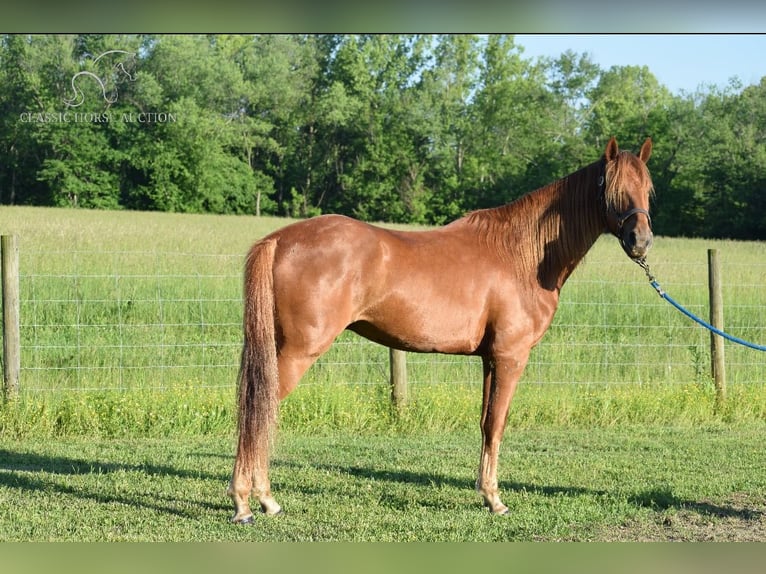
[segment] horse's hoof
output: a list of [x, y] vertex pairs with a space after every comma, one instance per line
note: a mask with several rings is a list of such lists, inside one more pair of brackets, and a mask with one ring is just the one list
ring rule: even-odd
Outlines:
[[507, 516], [511, 513], [510, 512], [509, 508], [504, 506], [500, 509], [496, 510], [492, 508], [488, 505], [486, 505], [490, 514], [496, 516]]
[[272, 499], [261, 503], [261, 510], [265, 515], [270, 516], [277, 516], [282, 514], [283, 510], [281, 506]]
[[251, 514], [239, 519], [235, 517], [230, 521], [235, 524], [244, 525], [249, 525], [254, 524], [254, 516]]

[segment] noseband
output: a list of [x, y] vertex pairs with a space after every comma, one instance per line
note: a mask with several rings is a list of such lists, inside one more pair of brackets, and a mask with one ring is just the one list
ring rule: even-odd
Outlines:
[[643, 213], [647, 218], [649, 225], [650, 229], [652, 229], [652, 223], [650, 215], [648, 211], [642, 208], [633, 208], [621, 214], [615, 211], [616, 218], [617, 224], [617, 230], [620, 234], [625, 222], [631, 217], [640, 213]]

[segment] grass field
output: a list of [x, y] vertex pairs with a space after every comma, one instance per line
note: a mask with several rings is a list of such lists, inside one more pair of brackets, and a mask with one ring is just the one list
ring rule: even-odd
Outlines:
[[[85, 401], [75, 398], [50, 396], [66, 390], [97, 396], [89, 402], [103, 403], [105, 391], [118, 391], [119, 401], [135, 408], [173, 394], [173, 403], [190, 393], [209, 404], [230, 399], [236, 377], [241, 337], [241, 268], [244, 254], [255, 239], [290, 221], [284, 219], [6, 207], [0, 213], [0, 231], [18, 234], [21, 254], [22, 392], [28, 401], [43, 397], [56, 408], [68, 409]], [[526, 421], [608, 424], [608, 405], [624, 412], [615, 414], [615, 422], [651, 422], [651, 417], [635, 419], [637, 410], [655, 416], [659, 408], [668, 410], [658, 424], [677, 424], [677, 417], [696, 423], [709, 404], [713, 388], [709, 373], [709, 334], [657, 297], [639, 268], [629, 262], [611, 236], [600, 240], [564, 288], [555, 322], [532, 355], [517, 398], [527, 402]], [[758, 342], [766, 341], [766, 244], [760, 243], [659, 238], [649, 260], [664, 289], [698, 314], [707, 316], [706, 248], [718, 247], [724, 267], [725, 322], [728, 331]], [[286, 421], [325, 421], [328, 415], [369, 418], [361, 426], [388, 426], [385, 409], [376, 406], [388, 393], [388, 351], [346, 332], [305, 378], [295, 395], [295, 408], [286, 413]], [[407, 358], [412, 400], [421, 412], [441, 411], [454, 402], [462, 407], [452, 418], [454, 428], [465, 428], [462, 414], [478, 395], [479, 361], [473, 358], [410, 354]], [[745, 419], [761, 420], [766, 366], [765, 354], [727, 344], [727, 372], [732, 398], [727, 417], [736, 419], [740, 405]], [[154, 428], [160, 422], [148, 414], [142, 425]], [[581, 416], [586, 410], [597, 414], [589, 421]], [[141, 391], [137, 397], [125, 397], [123, 391]], [[29, 409], [39, 421], [41, 406]], [[85, 412], [82, 420], [104, 413]], [[436, 415], [435, 428], [447, 422]], [[627, 420], [624, 405], [635, 411]], [[645, 405], [625, 397], [643, 397]], [[57, 418], [65, 427], [66, 412]], [[203, 425], [215, 424], [204, 416]]]
[[[389, 400], [387, 350], [345, 333], [282, 406], [281, 431], [272, 480], [288, 515], [271, 522], [261, 516], [253, 530], [228, 526], [229, 504], [223, 493], [233, 459], [234, 389], [241, 334], [241, 267], [244, 254], [254, 240], [289, 221], [282, 219], [4, 207], [0, 211], [0, 232], [19, 235], [22, 279], [22, 393], [18, 400], [0, 406], [0, 540], [744, 540], [765, 540], [766, 493], [762, 444], [766, 427], [766, 359], [760, 353], [727, 345], [728, 399], [718, 410], [709, 371], [709, 335], [661, 301], [610, 236], [600, 240], [564, 289], [556, 320], [531, 360], [513, 405], [500, 463], [500, 481], [514, 514], [505, 521], [490, 518], [471, 489], [478, 460], [479, 362], [474, 359], [409, 354], [410, 401], [403, 411], [393, 410]], [[766, 343], [766, 243], [709, 241], [658, 237], [648, 260], [664, 289], [701, 316], [707, 316], [706, 249], [718, 247], [723, 264], [726, 329], [758, 343]]]
[[286, 513], [278, 517], [257, 516], [253, 528], [228, 525], [231, 508], [224, 491], [231, 467], [231, 440], [215, 437], [101, 440], [78, 438], [48, 442], [2, 440], [0, 449], [0, 538], [7, 541], [470, 541], [766, 540], [766, 453], [762, 447], [764, 426], [735, 430], [722, 427], [695, 429], [623, 429], [510, 431], [501, 453], [501, 486], [512, 513], [505, 517], [490, 516], [473, 490], [478, 455], [478, 436], [461, 433], [442, 433], [402, 438], [387, 436], [361, 437], [342, 432], [331, 438], [284, 433], [277, 443], [271, 482]]

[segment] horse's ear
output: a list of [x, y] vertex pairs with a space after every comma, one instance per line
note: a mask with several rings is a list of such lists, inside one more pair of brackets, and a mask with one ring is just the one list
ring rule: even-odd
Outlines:
[[608, 163], [616, 159], [619, 151], [617, 142], [615, 137], [613, 135], [608, 142], [605, 151], [605, 158]]
[[652, 149], [652, 143], [651, 138], [648, 137], [643, 144], [640, 150], [639, 155], [640, 160], [644, 163], [647, 163], [651, 155]]

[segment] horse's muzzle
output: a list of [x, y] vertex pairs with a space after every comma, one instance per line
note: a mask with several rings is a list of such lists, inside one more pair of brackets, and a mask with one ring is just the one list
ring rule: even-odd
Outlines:
[[653, 241], [653, 232], [649, 229], [645, 229], [635, 228], [630, 230], [625, 230], [620, 240], [622, 246], [626, 254], [633, 259], [640, 259], [646, 256], [652, 245]]

